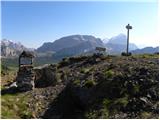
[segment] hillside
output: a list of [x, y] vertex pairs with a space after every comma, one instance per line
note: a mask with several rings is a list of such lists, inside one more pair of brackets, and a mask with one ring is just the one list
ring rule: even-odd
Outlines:
[[2, 118], [122, 118], [158, 118], [159, 108], [159, 92], [158, 94], [159, 89], [158, 85], [159, 81], [158, 67], [159, 63], [158, 55], [140, 55], [127, 57], [117, 56], [100, 56], [95, 55], [91, 56], [85, 56], [66, 58], [60, 62], [56, 64], [51, 64], [37, 67], [34, 69], [37, 76], [35, 82], [36, 87], [33, 91], [29, 91], [24, 93], [17, 93], [16, 90], [7, 90], [5, 86], [3, 86], [2, 95]]

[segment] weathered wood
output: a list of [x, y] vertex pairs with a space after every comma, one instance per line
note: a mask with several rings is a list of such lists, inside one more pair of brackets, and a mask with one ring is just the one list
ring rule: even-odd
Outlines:
[[126, 52], [128, 56], [128, 50], [129, 52], [128, 48], [129, 50], [129, 30], [132, 29], [132, 25], [131, 27], [129, 23], [126, 27], [127, 31], [127, 47]]

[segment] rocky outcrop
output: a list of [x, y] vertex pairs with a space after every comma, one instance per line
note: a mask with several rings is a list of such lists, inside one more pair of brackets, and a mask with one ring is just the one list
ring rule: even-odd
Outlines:
[[59, 75], [57, 73], [57, 67], [55, 65], [51, 65], [49, 66], [40, 68], [36, 68], [34, 69], [35, 73], [35, 87], [44, 87], [51, 86], [55, 85], [58, 81], [60, 81]]
[[[58, 69], [68, 70], [67, 79], [69, 82], [66, 87], [57, 97], [56, 101], [53, 101], [49, 109], [47, 109], [43, 117], [44, 118], [106, 118], [116, 118], [121, 119], [132, 118], [158, 118], [159, 107], [158, 106], [158, 97], [159, 99], [158, 90], [158, 61], [154, 58], [151, 57], [146, 59], [145, 58], [131, 57], [116, 57], [110, 56], [106, 57], [102, 56], [93, 56], [91, 57], [87, 57], [80, 60], [80, 58], [65, 59], [65, 65], [62, 61]], [[76, 59], [76, 62], [70, 62]]]

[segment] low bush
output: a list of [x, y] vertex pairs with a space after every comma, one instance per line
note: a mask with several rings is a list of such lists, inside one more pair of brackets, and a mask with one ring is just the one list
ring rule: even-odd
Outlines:
[[128, 54], [124, 52], [122, 52], [121, 55], [124, 56], [131, 56], [132, 54], [130, 51]]
[[89, 73], [90, 69], [88, 68], [82, 68], [80, 72], [83, 73]]
[[110, 78], [113, 77], [114, 73], [112, 70], [109, 70], [105, 71], [105, 76], [106, 78]]
[[93, 80], [88, 80], [85, 82], [85, 86], [88, 88], [92, 87], [97, 84], [96, 83], [94, 80]]
[[79, 79], [77, 79], [73, 81], [73, 84], [79, 86], [80, 86], [81, 82]]

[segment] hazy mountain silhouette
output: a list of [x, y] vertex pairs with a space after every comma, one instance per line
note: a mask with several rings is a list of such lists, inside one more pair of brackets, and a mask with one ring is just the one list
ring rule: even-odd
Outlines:
[[[109, 39], [107, 43], [105, 45], [108, 50], [109, 53], [112, 54], [118, 54], [122, 52], [126, 51], [127, 38], [126, 35], [122, 34], [120, 34], [118, 35], [113, 37]], [[139, 48], [134, 44], [134, 43], [130, 43], [129, 46], [129, 50], [134, 50]]]
[[131, 51], [133, 54], [141, 54], [150, 53], [150, 54], [154, 53], [159, 52], [159, 47], [144, 47], [146, 48], [138, 49]]

